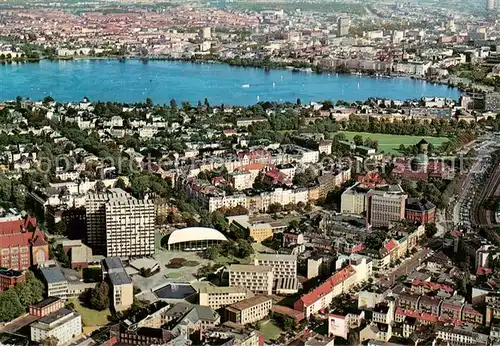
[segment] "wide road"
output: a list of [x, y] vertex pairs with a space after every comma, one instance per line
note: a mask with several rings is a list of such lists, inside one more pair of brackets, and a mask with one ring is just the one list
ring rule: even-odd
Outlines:
[[423, 248], [409, 259], [404, 262], [390, 273], [387, 277], [381, 279], [379, 283], [387, 287], [389, 287], [393, 285], [399, 277], [407, 275], [414, 271], [421, 263], [421, 262], [427, 255], [431, 251], [427, 248]]

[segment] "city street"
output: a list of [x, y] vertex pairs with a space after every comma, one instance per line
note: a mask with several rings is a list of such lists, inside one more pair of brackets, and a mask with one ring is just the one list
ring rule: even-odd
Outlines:
[[423, 259], [429, 254], [430, 250], [426, 248], [424, 248], [405, 261], [399, 266], [395, 269], [386, 277], [381, 279], [379, 283], [387, 287], [391, 287], [395, 283], [398, 278], [402, 276], [407, 275], [416, 269], [420, 264]]

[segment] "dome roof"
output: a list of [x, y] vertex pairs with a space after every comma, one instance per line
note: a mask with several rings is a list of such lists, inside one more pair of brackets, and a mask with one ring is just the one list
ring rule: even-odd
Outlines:
[[168, 239], [168, 245], [191, 241], [212, 240], [227, 241], [227, 239], [222, 233], [217, 230], [212, 228], [200, 227], [187, 227], [189, 228], [178, 229], [171, 233]]
[[425, 154], [419, 154], [414, 158], [414, 162], [421, 165], [426, 164], [429, 162], [428, 156]]

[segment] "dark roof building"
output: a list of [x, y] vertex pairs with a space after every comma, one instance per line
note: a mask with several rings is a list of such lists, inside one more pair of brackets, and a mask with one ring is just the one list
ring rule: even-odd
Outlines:
[[411, 198], [407, 199], [405, 207], [405, 219], [418, 222], [421, 224], [435, 223], [435, 216], [436, 206], [431, 202], [425, 199], [419, 199]]

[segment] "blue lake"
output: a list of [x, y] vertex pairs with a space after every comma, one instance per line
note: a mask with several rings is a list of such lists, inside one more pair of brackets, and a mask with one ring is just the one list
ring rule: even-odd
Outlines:
[[150, 61], [146, 64], [136, 60], [129, 60], [122, 62], [115, 60], [100, 60], [48, 61], [44, 60], [38, 63], [0, 65], [0, 100], [11, 100], [19, 96], [40, 100], [49, 95], [61, 102], [81, 100], [86, 95], [92, 102], [97, 100], [131, 102], [142, 101], [149, 97], [156, 103], [167, 103], [173, 98], [179, 102], [184, 101], [196, 102], [208, 98], [211, 104], [221, 104], [247, 105], [262, 101], [296, 101], [298, 97], [304, 102], [331, 99], [335, 101], [340, 99], [348, 101], [364, 100], [370, 97], [377, 97], [403, 100], [424, 97], [446, 97], [458, 99], [461, 93], [457, 90], [446, 86], [408, 78], [388, 78], [351, 75], [295, 73], [289, 70], [268, 70], [253, 68], [233, 67], [222, 64], [195, 64], [186, 62]]

